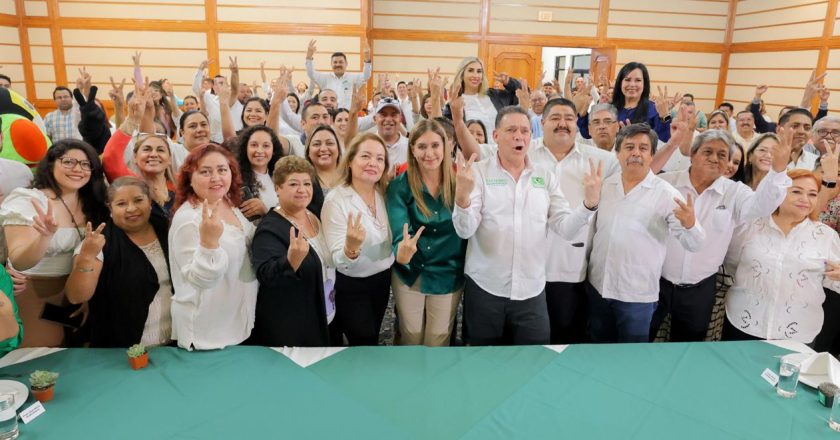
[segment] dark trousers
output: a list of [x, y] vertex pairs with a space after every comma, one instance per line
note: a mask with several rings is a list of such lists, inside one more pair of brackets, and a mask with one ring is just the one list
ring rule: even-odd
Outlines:
[[466, 343], [473, 346], [490, 345], [531, 345], [548, 344], [550, 339], [550, 329], [545, 297], [545, 291], [535, 297], [524, 300], [513, 300], [492, 295], [482, 289], [467, 276], [464, 291], [464, 319]]
[[716, 273], [696, 284], [689, 286], [674, 284], [664, 278], [660, 278], [659, 303], [651, 321], [650, 337], [651, 341], [655, 338], [660, 326], [667, 315], [671, 313], [670, 342], [696, 342], [703, 341], [706, 336], [715, 302], [716, 290]]
[[340, 273], [336, 273], [336, 315], [335, 319], [347, 338], [350, 346], [371, 345], [377, 345], [380, 330], [390, 294], [391, 273], [390, 268], [379, 273], [363, 278], [349, 277]]
[[596, 343], [635, 342], [649, 342], [650, 325], [653, 313], [656, 308], [657, 302], [645, 303], [635, 303], [603, 298], [600, 294], [588, 281], [586, 287], [589, 303], [589, 331], [592, 341]]
[[547, 282], [545, 288], [547, 308], [550, 324], [550, 344], [567, 344], [587, 342], [586, 334], [587, 316], [587, 303], [585, 283]]
[[759, 340], [763, 340], [763, 338], [756, 337], [748, 334], [735, 327], [729, 320], [728, 318], [725, 318], [723, 327], [721, 341], [740, 341]]
[[836, 357], [840, 351], [840, 294], [828, 289], [824, 289], [826, 298], [822, 306], [824, 313], [824, 318], [823, 327], [812, 343], [812, 348], [818, 352], [823, 352], [827, 351]]

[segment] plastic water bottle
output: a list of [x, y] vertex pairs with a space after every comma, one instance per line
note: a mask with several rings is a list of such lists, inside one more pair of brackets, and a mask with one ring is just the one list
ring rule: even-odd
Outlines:
[[0, 395], [0, 440], [10, 440], [18, 438], [19, 434], [17, 419], [17, 414], [15, 410], [15, 400], [13, 394], [7, 394], [5, 395]]

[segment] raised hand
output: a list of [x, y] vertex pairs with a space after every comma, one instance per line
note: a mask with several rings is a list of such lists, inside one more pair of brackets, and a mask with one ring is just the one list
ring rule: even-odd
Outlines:
[[584, 175], [583, 181], [584, 187], [584, 206], [589, 209], [593, 210], [598, 206], [600, 199], [600, 195], [603, 178], [603, 161], [598, 161], [597, 169], [592, 159], [589, 159], [590, 172]]
[[310, 59], [309, 60], [313, 59], [315, 53], [317, 49], [316, 44], [316, 40], [312, 39], [314, 40], [310, 40], [310, 41], [307, 48], [306, 59]]
[[220, 103], [229, 104], [231, 95], [231, 87], [227, 84], [222, 84], [218, 86], [216, 92]]
[[428, 69], [428, 79], [429, 91], [430, 95], [435, 96], [440, 94], [443, 88], [442, 80], [440, 74], [440, 67], [438, 67], [433, 71], [432, 69]]
[[[465, 104], [463, 96], [457, 95], [451, 95], [452, 97], [449, 104], [450, 105], [450, 109], [454, 124], [464, 123], [464, 112]], [[460, 90], [460, 87], [456, 88]]]
[[[452, 100], [461, 96], [462, 94], [462, 82], [457, 81], [452, 83], [449, 96], [449, 99]], [[450, 104], [451, 106], [451, 101]]]
[[[665, 85], [664, 92], [661, 86], [657, 86], [658, 91], [658, 95], [655, 99], [655, 106], [660, 118], [664, 118], [668, 116], [670, 112], [672, 102], [669, 98], [667, 85], [666, 87]], [[677, 98], [681, 99], [681, 96], [678, 92], [673, 99], [677, 101]]]
[[171, 84], [168, 79], [164, 79], [162, 82], [161, 86], [162, 88], [167, 94], [170, 98], [174, 98], [173, 88]]
[[619, 120], [619, 128], [620, 130], [630, 125], [632, 125], [632, 123], [629, 119], [625, 119], [624, 121]]
[[138, 125], [138, 127], [141, 122], [145, 111], [146, 105], [148, 100], [146, 94], [142, 92], [136, 92], [132, 97], [131, 101], [128, 104], [128, 119]]
[[463, 155], [459, 149], [456, 156], [456, 162], [457, 166], [455, 200], [457, 205], [462, 208], [467, 208], [470, 204], [470, 196], [475, 186], [475, 178], [472, 168], [473, 164], [477, 158], [476, 154], [472, 154], [468, 161], [465, 160]]
[[354, 220], [353, 214], [348, 214], [347, 228], [345, 240], [345, 252], [348, 253], [358, 255], [360, 251], [366, 235], [366, 232], [361, 220], [362, 216], [362, 213], [358, 213]]
[[239, 71], [238, 61], [238, 57], [235, 56], [231, 57], [229, 55], [229, 69], [230, 69], [232, 73], [238, 73]]
[[755, 90], [754, 101], [760, 101], [763, 95], [767, 92], [768, 88], [769, 87], [765, 84], [760, 84], [756, 86]]
[[526, 79], [524, 78], [520, 78], [520, 88], [516, 90], [516, 96], [519, 102], [520, 107], [527, 111], [531, 109], [530, 94], [531, 92]]
[[409, 235], [409, 225], [404, 222], [403, 231], [403, 240], [398, 244], [396, 259], [397, 263], [405, 265], [409, 263], [411, 259], [417, 250], [417, 242], [425, 228], [424, 226], [420, 226], [413, 238]]
[[86, 71], [86, 67], [82, 66], [79, 70], [81, 82], [82, 87], [80, 89], [86, 100], [91, 86], [92, 80], [91, 75]]
[[365, 107], [367, 99], [365, 91], [366, 85], [363, 83], [359, 84], [355, 84], [353, 87], [353, 92], [350, 109], [351, 117], [357, 117], [358, 113]]
[[286, 99], [288, 94], [288, 84], [289, 84], [287, 75], [285, 73], [285, 67], [281, 67], [281, 72], [277, 79], [271, 84], [272, 90], [272, 94], [271, 103], [278, 103], [282, 104], [282, 101]]
[[102, 223], [94, 230], [91, 223], [87, 221], [85, 237], [81, 244], [80, 255], [83, 255], [87, 257], [94, 258], [101, 252], [104, 247], [106, 241], [102, 233], [106, 223]]
[[494, 81], [501, 83], [503, 86], [508, 84], [510, 77], [507, 73], [503, 72], [494, 72], [493, 77], [494, 75]]
[[37, 202], [33, 200], [31, 203], [36, 213], [36, 214], [33, 218], [33, 223], [32, 227], [41, 235], [44, 237], [52, 237], [58, 229], [58, 224], [53, 214], [52, 204], [48, 201], [47, 204], [47, 211], [45, 213]]
[[212, 62], [212, 60], [210, 59], [205, 59], [199, 64], [198, 69], [203, 71], [203, 70], [207, 69]]
[[693, 201], [690, 193], [686, 195], [686, 201], [684, 202], [679, 198], [674, 198], [674, 200], [678, 206], [672, 211], [681, 224], [686, 229], [691, 229], [696, 223]]
[[[822, 176], [825, 181], [837, 181], [838, 177], [838, 168], [840, 168], [840, 163], [837, 162], [840, 160], [840, 148], [834, 142], [827, 142], [824, 138], [822, 141], [825, 148], [825, 153], [820, 158], [820, 162], [822, 170]], [[774, 153], [774, 171], [776, 162], [775, 159], [775, 150]], [[788, 157], [790, 153], [788, 149]]]
[[223, 223], [219, 217], [217, 211], [221, 198], [211, 205], [205, 198], [202, 208], [202, 219], [199, 228], [200, 245], [207, 249], [215, 249], [219, 247], [219, 240], [223, 232], [224, 227]]
[[135, 51], [135, 54], [131, 57], [135, 68], [140, 67], [141, 63], [140, 63], [142, 52], [140, 51]]
[[577, 113], [579, 116], [583, 116], [587, 114], [589, 108], [592, 101], [592, 97], [590, 93], [585, 93], [581, 91], [573, 95], [571, 99], [574, 103], [576, 107]]
[[290, 242], [287, 254], [287, 258], [290, 265], [294, 271], [297, 271], [305, 258], [308, 255], [310, 247], [308, 241], [304, 236], [303, 233], [292, 226], [290, 229]]
[[818, 92], [821, 106], [822, 105], [827, 105], [830, 95], [830, 89], [826, 86], [823, 85]]
[[371, 49], [368, 41], [365, 41], [365, 45], [363, 51], [363, 61], [368, 63], [371, 59]]

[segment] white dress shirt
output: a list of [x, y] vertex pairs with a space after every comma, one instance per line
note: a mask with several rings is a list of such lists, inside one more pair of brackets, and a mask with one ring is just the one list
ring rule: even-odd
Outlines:
[[645, 179], [625, 194], [620, 172], [604, 180], [602, 189], [589, 268], [589, 281], [602, 297], [626, 302], [649, 303], [658, 301], [659, 283], [666, 251], [666, 245], [669, 235], [674, 235], [685, 248], [692, 251], [700, 250], [705, 239], [705, 233], [699, 221], [690, 230], [683, 227], [673, 212], [677, 205], [673, 198], [683, 198], [671, 185], [649, 172]]
[[170, 265], [174, 294], [171, 307], [172, 323], [172, 338], [178, 340], [179, 346], [188, 349], [217, 349], [241, 343], [249, 337], [254, 324], [258, 284], [251, 263], [249, 251], [255, 228], [237, 209], [233, 209], [242, 229], [226, 223], [217, 249], [206, 249], [200, 245], [199, 227], [202, 217], [202, 205], [194, 207], [187, 201], [177, 211], [173, 217], [169, 233]]
[[[326, 195], [321, 214], [321, 219], [327, 243], [338, 272], [351, 277], [364, 278], [381, 272], [391, 267], [394, 261], [391, 243], [391, 233], [384, 198], [377, 190], [375, 194], [376, 216], [374, 216], [364, 201], [352, 187], [341, 185], [334, 188]], [[365, 231], [365, 237], [358, 257], [353, 260], [349, 259], [344, 252], [348, 217], [352, 214], [354, 221], [358, 213], [362, 213], [361, 221]]]
[[388, 145], [386, 141], [386, 149], [388, 154], [388, 158], [390, 166], [393, 170], [398, 165], [403, 164], [407, 162], [408, 148], [408, 138], [401, 135], [395, 143]]
[[[528, 156], [532, 164], [553, 170], [559, 181], [561, 189], [570, 206], [580, 206], [584, 200], [583, 177], [590, 172], [589, 159], [593, 160], [597, 168], [598, 161], [602, 163], [604, 179], [621, 171], [616, 156], [616, 155], [589, 145], [577, 143], [560, 162], [543, 142], [543, 138], [538, 138], [529, 145]], [[572, 240], [566, 240], [553, 231], [547, 231], [548, 256], [546, 262], [546, 276], [548, 282], [565, 282], [574, 283], [581, 282], [585, 279], [587, 268], [587, 256], [590, 248], [593, 222], [589, 222], [586, 227], [582, 228]], [[482, 160], [489, 158], [484, 156], [489, 150], [495, 154], [496, 146], [485, 144], [482, 148]]]
[[689, 170], [660, 174], [659, 177], [672, 185], [682, 195], [691, 194], [693, 200], [696, 220], [708, 233], [705, 243], [698, 251], [689, 252], [673, 237], [668, 238], [666, 254], [662, 277], [674, 284], [695, 284], [717, 273], [725, 257], [736, 226], [743, 223], [772, 214], [785, 198], [792, 180], [784, 173], [776, 173], [771, 169], [754, 192], [746, 185], [721, 176], [699, 196], [690, 180]]
[[738, 329], [750, 335], [766, 339], [790, 339], [809, 344], [822, 328], [824, 313], [821, 306], [825, 299], [824, 286], [836, 292], [840, 291], [840, 282], [832, 281], [825, 277], [826, 262], [840, 262], [840, 239], [837, 232], [824, 224], [807, 219], [796, 226], [785, 236], [771, 217], [767, 216], [750, 222], [734, 240], [731, 252], [738, 263], [733, 284], [726, 297], [726, 312], [728, 320]]
[[372, 69], [371, 63], [365, 63], [361, 73], [353, 73], [345, 72], [341, 78], [337, 77], [334, 72], [318, 72], [315, 70], [313, 60], [307, 59], [305, 63], [307, 74], [309, 78], [318, 84], [321, 90], [328, 89], [333, 90], [337, 95], [338, 108], [345, 108], [349, 109], [352, 101], [353, 87], [356, 84], [363, 84], [371, 77]]
[[244, 111], [244, 106], [236, 97], [232, 97], [234, 102], [230, 107], [230, 113], [234, 127], [234, 130], [237, 132], [247, 127], [245, 127], [242, 121], [242, 115]]
[[193, 91], [197, 96], [202, 95], [204, 103], [204, 111], [208, 117], [210, 128], [210, 137], [212, 142], [221, 144], [224, 140], [223, 137], [221, 123], [221, 116], [218, 96], [212, 93], [211, 90], [202, 91], [202, 84], [204, 77], [204, 73], [202, 69], [198, 69], [194, 77], [193, 86]]
[[517, 181], [501, 165], [497, 155], [473, 165], [475, 187], [470, 196], [470, 204], [465, 210], [456, 205], [453, 211], [453, 223], [458, 236], [469, 241], [466, 255], [465, 272], [483, 290], [493, 295], [514, 300], [523, 300], [538, 296], [544, 290], [546, 279], [546, 261], [549, 251], [545, 240], [549, 228], [566, 239], [573, 240], [587, 225], [594, 213], [585, 208], [581, 202], [573, 211], [563, 195], [559, 180], [552, 169], [532, 164], [529, 160]]
[[465, 121], [474, 120], [480, 120], [484, 125], [487, 132], [487, 143], [496, 144], [492, 137], [492, 133], [495, 127], [495, 121], [497, 114], [497, 109], [490, 98], [487, 94], [473, 95], [463, 94]]
[[800, 169], [804, 169], [808, 171], [813, 171], [817, 161], [819, 160], [819, 156], [803, 149], [799, 157], [795, 162], [793, 161], [789, 162], [786, 170]]

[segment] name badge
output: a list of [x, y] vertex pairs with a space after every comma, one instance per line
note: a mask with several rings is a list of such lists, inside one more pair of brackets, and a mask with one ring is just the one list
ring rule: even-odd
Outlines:
[[531, 177], [531, 183], [534, 188], [545, 188], [545, 182], [544, 178], [540, 177]]

